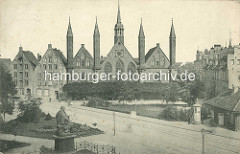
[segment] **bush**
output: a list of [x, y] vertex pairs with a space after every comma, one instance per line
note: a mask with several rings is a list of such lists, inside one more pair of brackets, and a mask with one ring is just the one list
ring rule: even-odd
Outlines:
[[213, 127], [217, 127], [217, 123], [215, 122], [213, 118], [210, 120], [210, 126]]
[[52, 129], [55, 128], [51, 125], [45, 125], [41, 128], [46, 129]]
[[48, 113], [45, 118], [45, 120], [51, 120], [52, 118], [52, 116]]
[[188, 110], [180, 110], [179, 113], [179, 120], [184, 121], [188, 121]]
[[179, 112], [177, 108], [173, 106], [169, 106], [165, 107], [161, 115], [159, 116], [166, 120], [170, 121], [174, 121], [179, 119]]
[[203, 104], [201, 110], [201, 114], [202, 120], [204, 120], [210, 117], [211, 113], [209, 109], [208, 109], [206, 105]]
[[87, 104], [86, 105], [86, 106], [91, 107], [108, 107], [110, 104], [110, 102], [109, 102], [97, 97], [88, 97], [88, 101], [89, 100]]
[[40, 150], [40, 154], [54, 154], [55, 153], [54, 150], [53, 150], [50, 148], [48, 148], [43, 145], [38, 149]]
[[23, 101], [19, 103], [19, 107], [18, 108], [22, 115], [23, 116], [18, 117], [19, 120], [23, 122], [37, 122], [39, 121], [41, 117], [45, 116], [45, 115], [41, 110], [39, 106], [39, 103], [32, 99], [33, 100], [29, 100]]

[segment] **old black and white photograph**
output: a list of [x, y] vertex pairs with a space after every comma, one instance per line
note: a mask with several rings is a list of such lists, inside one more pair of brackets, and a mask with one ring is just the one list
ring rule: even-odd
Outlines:
[[0, 154], [240, 154], [240, 0], [234, 0], [0, 0]]

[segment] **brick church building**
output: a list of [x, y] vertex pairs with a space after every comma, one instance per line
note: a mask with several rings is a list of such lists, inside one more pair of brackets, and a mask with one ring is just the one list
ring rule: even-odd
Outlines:
[[[111, 72], [114, 77], [119, 70], [123, 73], [131, 71], [133, 73], [156, 73], [163, 72], [167, 73], [170, 71], [176, 71], [176, 37], [173, 22], [172, 23], [169, 39], [169, 59], [165, 54], [160, 47], [159, 43], [158, 43], [146, 53], [145, 50], [145, 36], [142, 22], [141, 20], [138, 38], [138, 58], [133, 58], [133, 57], [124, 44], [124, 26], [121, 21], [120, 10], [119, 4], [118, 6], [117, 21], [114, 28], [114, 43], [112, 48], [109, 52], [106, 57], [100, 57], [101, 52], [100, 49], [100, 33], [97, 21], [96, 22], [93, 37], [93, 57], [83, 44], [74, 57], [73, 52], [73, 35], [70, 18], [66, 37], [67, 55], [67, 59], [60, 50], [52, 47], [50, 43], [45, 53], [42, 57], [38, 55], [37, 59], [31, 51], [23, 51], [23, 47], [19, 47], [19, 51], [12, 63], [12, 73], [20, 95], [26, 96], [29, 93], [36, 97], [41, 97], [46, 98], [57, 99], [63, 85], [70, 81], [63, 80], [55, 81], [45, 80], [44, 75], [45, 71], [52, 74], [55, 73], [65, 73], [74, 71], [75, 72], [83, 75], [85, 74], [98, 72], [99, 73], [103, 72], [107, 74]], [[149, 82], [153, 82], [153, 80], [149, 80]]]
[[[117, 22], [114, 28], [114, 43], [112, 48], [109, 52], [106, 57], [100, 57], [100, 34], [98, 24], [96, 19], [95, 27], [93, 35], [93, 58], [83, 44], [75, 56], [73, 54], [73, 34], [69, 18], [69, 22], [66, 39], [67, 39], [67, 67], [66, 65], [67, 72], [71, 73], [73, 70], [79, 74], [90, 73], [96, 72], [101, 73], [103, 72], [107, 74], [111, 73], [114, 77], [119, 70], [122, 73], [133, 73], [137, 72], [140, 73], [145, 72], [146, 74], [150, 73], [154, 73], [165, 72], [167, 73], [170, 70], [176, 70], [175, 66], [176, 62], [176, 37], [173, 23], [172, 23], [169, 40], [169, 48], [170, 52], [169, 59], [165, 54], [160, 47], [158, 42], [155, 47], [151, 48], [146, 55], [145, 50], [145, 38], [142, 21], [141, 20], [138, 38], [138, 58], [133, 58], [130, 51], [126, 47], [124, 44], [124, 26], [122, 22], [121, 23], [120, 8], [118, 4]], [[150, 82], [153, 81], [151, 78]]]

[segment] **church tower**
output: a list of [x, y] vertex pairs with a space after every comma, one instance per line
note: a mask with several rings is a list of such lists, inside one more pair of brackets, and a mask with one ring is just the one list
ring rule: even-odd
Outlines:
[[122, 23], [121, 22], [120, 10], [119, 1], [118, 3], [118, 10], [117, 19], [117, 23], [115, 24], [114, 33], [114, 44], [116, 44], [118, 40], [119, 38], [120, 40], [124, 45], [124, 27]]
[[171, 67], [175, 66], [176, 60], [176, 36], [173, 23], [173, 19], [172, 21], [172, 23], [169, 39], [169, 43], [170, 57], [170, 65]]
[[94, 59], [94, 65], [93, 70], [95, 71], [100, 70], [100, 35], [98, 27], [97, 18], [96, 19], [95, 27], [94, 31], [93, 38], [93, 43]]
[[145, 37], [142, 24], [142, 20], [141, 19], [140, 30], [139, 28], [138, 42], [138, 46], [139, 62], [139, 69], [140, 71], [144, 69], [145, 63]]
[[72, 72], [73, 66], [73, 36], [70, 20], [70, 16], [69, 19], [69, 23], [66, 37], [67, 41], [67, 72], [70, 73]]

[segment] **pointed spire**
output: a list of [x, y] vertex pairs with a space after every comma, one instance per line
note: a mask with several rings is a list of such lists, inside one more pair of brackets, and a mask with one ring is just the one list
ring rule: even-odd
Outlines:
[[171, 28], [170, 37], [176, 37], [173, 23], [173, 17], [172, 20], [172, 24]]
[[119, 1], [119, 0], [118, 1], [118, 12], [117, 19], [117, 23], [121, 23], [120, 8]]
[[67, 32], [67, 36], [73, 36], [71, 25], [70, 20], [70, 16], [69, 18], [69, 23]]
[[229, 47], [232, 47], [232, 40], [231, 35], [231, 31], [230, 29], [229, 36]]
[[97, 18], [96, 16], [96, 20], [94, 32], [94, 36], [100, 36], [99, 30], [98, 27]]
[[141, 17], [141, 22], [139, 32], [139, 37], [145, 37], [142, 24], [142, 19]]

